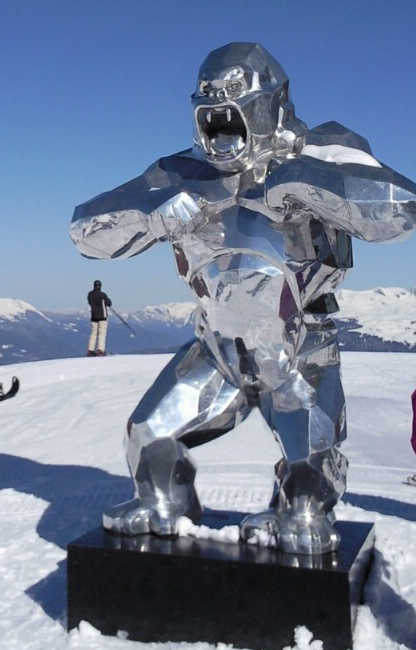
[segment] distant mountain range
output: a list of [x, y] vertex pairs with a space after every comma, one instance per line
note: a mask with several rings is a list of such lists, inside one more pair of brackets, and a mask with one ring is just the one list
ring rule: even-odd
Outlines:
[[[336, 315], [341, 349], [360, 351], [416, 351], [416, 289], [388, 288], [378, 288], [365, 291], [340, 290], [336, 295], [341, 310]], [[86, 352], [90, 328], [89, 309], [68, 312], [42, 311], [23, 301], [0, 298], [0, 365], [27, 361], [84, 356]], [[192, 315], [195, 303], [174, 303], [148, 307], [135, 311], [119, 313], [134, 333], [111, 313], [107, 342], [107, 352], [115, 354], [172, 352], [193, 336]]]

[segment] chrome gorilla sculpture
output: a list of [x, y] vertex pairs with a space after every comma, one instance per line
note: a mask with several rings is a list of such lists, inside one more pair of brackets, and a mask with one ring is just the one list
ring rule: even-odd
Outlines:
[[70, 234], [82, 255], [93, 258], [124, 258], [137, 255], [159, 241], [172, 243], [179, 274], [194, 292], [198, 303], [195, 319], [196, 338], [180, 350], [155, 381], [130, 418], [126, 440], [127, 459], [135, 487], [135, 498], [104, 513], [105, 528], [129, 535], [151, 532], [161, 535], [176, 534], [178, 518], [184, 515], [197, 522], [202, 511], [194, 486], [195, 468], [187, 450], [229, 432], [257, 406], [280, 444], [284, 456], [276, 466], [276, 484], [268, 511], [246, 516], [241, 525], [241, 538], [250, 539], [258, 529], [270, 532], [281, 551], [316, 555], [337, 549], [339, 541], [331, 511], [345, 490], [347, 462], [338, 448], [346, 435], [345, 401], [340, 376], [340, 362], [336, 329], [330, 315], [338, 309], [333, 292], [352, 264], [351, 235], [369, 241], [395, 240], [409, 234], [416, 224], [416, 185], [375, 160], [366, 140], [333, 121], [310, 130], [295, 115], [284, 70], [260, 44], [233, 43], [211, 52], [202, 65], [193, 97], [195, 131], [193, 148], [158, 160], [143, 175], [76, 208]]

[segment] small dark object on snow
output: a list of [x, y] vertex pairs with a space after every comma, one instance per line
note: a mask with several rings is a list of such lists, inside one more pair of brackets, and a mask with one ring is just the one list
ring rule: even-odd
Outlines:
[[2, 384], [0, 382], [0, 401], [2, 401], [13, 397], [17, 394], [20, 385], [19, 380], [17, 377], [13, 377], [11, 387], [8, 392], [4, 393]]

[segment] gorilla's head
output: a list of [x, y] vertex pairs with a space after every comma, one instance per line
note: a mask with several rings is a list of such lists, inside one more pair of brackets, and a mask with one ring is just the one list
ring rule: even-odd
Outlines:
[[212, 51], [201, 65], [196, 90], [192, 97], [195, 114], [195, 144], [200, 147], [204, 158], [221, 171], [230, 172], [240, 171], [251, 168], [259, 158], [272, 151], [276, 138], [276, 130], [285, 130], [285, 124], [294, 119], [294, 110], [289, 98], [288, 88], [289, 80], [282, 67], [261, 45], [253, 43], [232, 43]]

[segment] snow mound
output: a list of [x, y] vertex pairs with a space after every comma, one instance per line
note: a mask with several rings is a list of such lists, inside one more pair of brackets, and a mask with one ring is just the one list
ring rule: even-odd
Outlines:
[[291, 647], [286, 647], [282, 650], [323, 650], [323, 642], [320, 640], [313, 640], [313, 634], [304, 626], [296, 626], [294, 633], [295, 646]]

